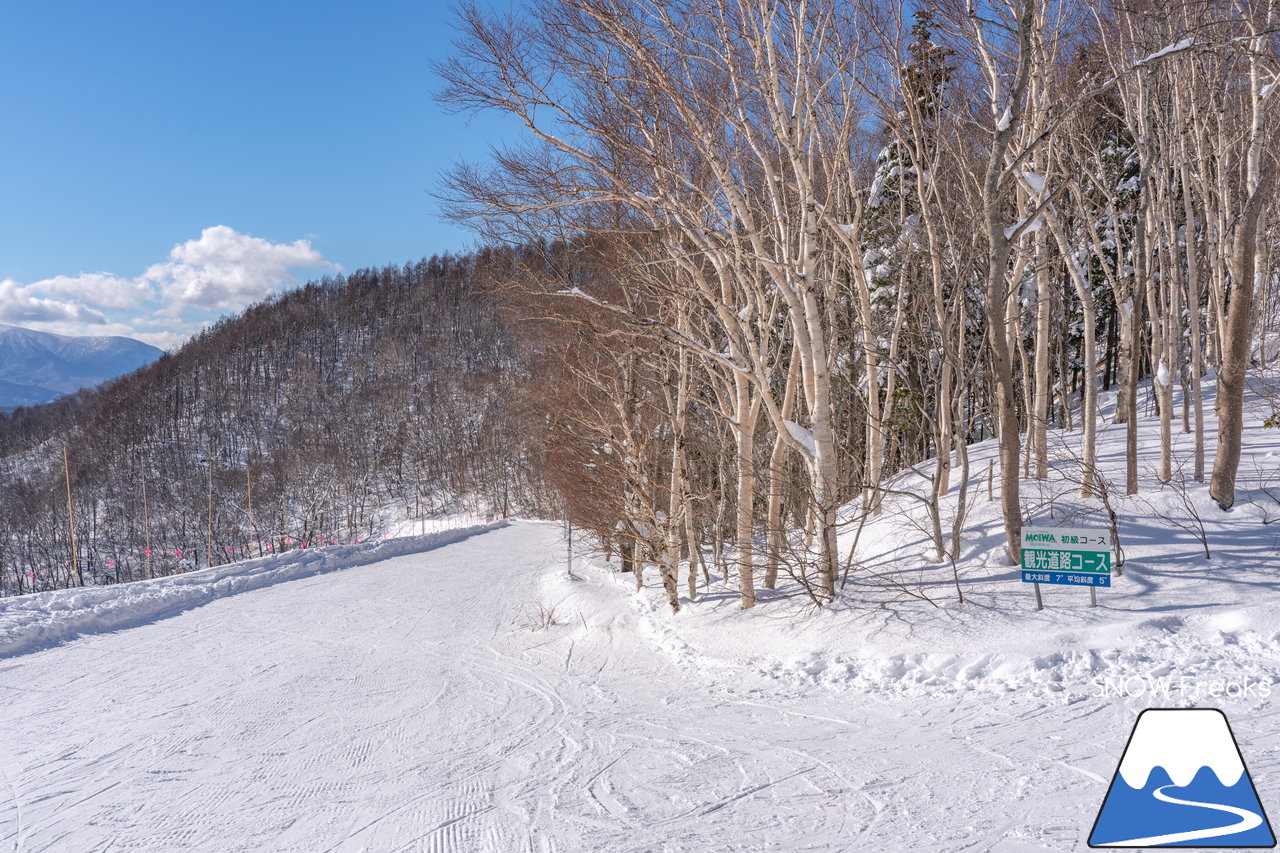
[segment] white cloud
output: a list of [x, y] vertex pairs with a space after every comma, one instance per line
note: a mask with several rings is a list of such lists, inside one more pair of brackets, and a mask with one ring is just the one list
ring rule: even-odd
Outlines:
[[210, 309], [237, 310], [265, 297], [283, 285], [298, 283], [290, 271], [294, 268], [334, 267], [303, 238], [290, 244], [277, 243], [240, 233], [226, 226], [220, 225], [204, 229], [199, 239], [188, 241], [172, 248], [168, 261], [151, 266], [141, 278], [157, 284], [168, 302], [167, 311], [175, 315], [187, 306]]
[[54, 334], [73, 336], [89, 336], [104, 337], [119, 336], [135, 338], [134, 330], [129, 324], [112, 322], [90, 325], [74, 322], [51, 321], [49, 322], [32, 322], [21, 324], [26, 328]]
[[282, 244], [238, 232], [225, 225], [204, 228], [199, 237], [173, 246], [166, 260], [152, 265], [134, 279], [106, 272], [60, 275], [25, 285], [7, 279], [0, 282], [0, 323], [11, 323], [62, 334], [102, 334], [130, 336], [170, 350], [215, 319], [212, 312], [238, 311], [283, 287], [298, 284], [294, 269], [342, 269], [324, 258], [307, 238]]
[[176, 351], [193, 335], [200, 330], [198, 328], [193, 330], [152, 332], [148, 333], [130, 331], [123, 335], [167, 351]]
[[24, 325], [42, 323], [102, 324], [107, 322], [103, 314], [77, 302], [56, 300], [40, 295], [34, 286], [23, 286], [9, 279], [0, 281], [0, 322]]
[[74, 277], [61, 275], [34, 283], [28, 287], [32, 290], [55, 296], [67, 297], [77, 302], [102, 308], [123, 309], [137, 308], [154, 298], [155, 291], [151, 284], [143, 279], [125, 279], [110, 273], [84, 273]]

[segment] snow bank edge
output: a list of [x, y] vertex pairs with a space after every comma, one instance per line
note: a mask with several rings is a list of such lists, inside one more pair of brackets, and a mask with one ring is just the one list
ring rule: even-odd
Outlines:
[[222, 598], [305, 577], [355, 567], [443, 547], [510, 524], [501, 520], [427, 535], [364, 544], [300, 550], [224, 566], [203, 569], [169, 577], [103, 587], [58, 590], [0, 600], [0, 659], [14, 657], [56, 646], [84, 636], [133, 627], [173, 616]]

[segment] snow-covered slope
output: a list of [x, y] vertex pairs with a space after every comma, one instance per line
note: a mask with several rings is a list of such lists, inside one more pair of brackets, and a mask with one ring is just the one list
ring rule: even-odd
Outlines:
[[0, 324], [0, 407], [18, 406], [41, 402], [129, 373], [157, 359], [163, 351], [131, 338], [95, 336], [86, 337], [64, 336]]
[[[166, 851], [766, 851], [1081, 851], [1141, 701], [1035, 692], [836, 690], [812, 680], [778, 678], [732, 659], [705, 666], [654, 646], [643, 627], [652, 620], [625, 578], [577, 564], [573, 578], [565, 572], [560, 531], [552, 525], [518, 523], [432, 549], [246, 591], [125, 630], [96, 634], [0, 661], [0, 771], [0, 849], [39, 851], [128, 849]], [[1270, 703], [1236, 703], [1226, 706], [1264, 803], [1280, 792], [1280, 721]], [[554, 611], [555, 623], [537, 631], [539, 604]]]
[[[1101, 412], [1098, 457], [1116, 514], [1125, 567], [1093, 608], [1087, 590], [1043, 585], [1045, 610], [1036, 612], [1033, 589], [1007, 561], [998, 503], [987, 500], [987, 471], [996, 451], [994, 441], [972, 446], [968, 513], [955, 572], [949, 562], [935, 563], [926, 516], [917, 501], [891, 495], [884, 511], [861, 527], [852, 521], [840, 537], [842, 557], [853, 551], [854, 563], [838, 603], [815, 614], [794, 582], [784, 582], [777, 593], [761, 592], [762, 605], [745, 615], [717, 577], [704, 598], [672, 618], [658, 589], [631, 599], [649, 635], [687, 665], [719, 668], [732, 661], [783, 681], [822, 685], [833, 690], [929, 697], [965, 692], [1032, 693], [1053, 701], [1086, 700], [1100, 691], [1133, 695], [1134, 704], [1269, 703], [1263, 692], [1280, 691], [1280, 429], [1262, 426], [1272, 411], [1269, 384], [1257, 378], [1251, 388], [1236, 505], [1224, 513], [1191, 474], [1192, 435], [1175, 431], [1175, 474], [1170, 484], [1157, 482], [1158, 420], [1147, 416], [1140, 422], [1140, 491], [1124, 495], [1124, 426], [1109, 423], [1110, 405]], [[1106, 529], [1109, 522], [1100, 500], [1079, 498], [1079, 432], [1052, 431], [1050, 478], [1022, 483], [1025, 524]], [[1209, 470], [1215, 441], [1212, 396], [1205, 401]], [[957, 505], [955, 486], [941, 510], [947, 532]], [[957, 579], [966, 601], [958, 602]], [[912, 486], [910, 476], [896, 486]]]
[[455, 527], [430, 534], [404, 536], [357, 545], [296, 549], [287, 553], [140, 582], [108, 586], [53, 591], [0, 599], [0, 659], [61, 643], [80, 636], [126, 628], [176, 614], [220, 598], [316, 574], [363, 565], [407, 553], [417, 553], [459, 541], [477, 533], [507, 524], [500, 520], [491, 524]]

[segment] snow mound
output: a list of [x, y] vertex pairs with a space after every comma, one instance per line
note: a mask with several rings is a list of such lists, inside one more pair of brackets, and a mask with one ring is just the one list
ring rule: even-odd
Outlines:
[[[1280, 431], [1265, 425], [1271, 412], [1267, 390], [1280, 376], [1261, 374], [1251, 377], [1236, 506], [1223, 512], [1190, 472], [1194, 435], [1176, 432], [1172, 438], [1175, 472], [1169, 483], [1159, 481], [1158, 419], [1144, 416], [1140, 424], [1138, 494], [1123, 495], [1126, 427], [1111, 422], [1115, 394], [1104, 395], [1099, 413], [1098, 456], [1109, 490], [1124, 562], [1111, 587], [1097, 591], [1098, 607], [1082, 589], [1044, 586], [1044, 611], [1036, 611], [1033, 590], [1008, 561], [999, 506], [986, 495], [987, 464], [998, 456], [994, 440], [971, 445], [966, 506], [956, 564], [938, 560], [923, 502], [902, 496], [907, 489], [927, 495], [928, 478], [908, 470], [895, 479], [882, 513], [859, 524], [856, 507], [845, 507], [839, 548], [851, 567], [838, 601], [817, 611], [796, 578], [780, 577], [778, 590], [757, 589], [757, 607], [740, 611], [735, 566], [727, 578], [713, 575], [674, 617], [665, 601], [657, 571], [646, 572], [644, 589], [619, 600], [635, 617], [642, 636], [681, 667], [711, 673], [731, 670], [752, 679], [766, 692], [807, 693], [815, 688], [885, 698], [929, 699], [942, 695], [1016, 696], [1053, 704], [1115, 701], [1166, 707], [1226, 704], [1236, 707], [1266, 708], [1280, 692], [1280, 562], [1274, 523], [1280, 516]], [[1048, 477], [1023, 480], [1024, 526], [1110, 529], [1106, 509], [1096, 497], [1079, 497], [1080, 432], [1051, 429]], [[960, 502], [955, 481], [940, 508], [942, 528], [948, 528]], [[1205, 388], [1206, 434], [1215, 434], [1212, 383]], [[1182, 404], [1182, 389], [1171, 375], [1168, 379], [1176, 411]], [[597, 560], [593, 572], [622, 578]]]
[[107, 632], [165, 618], [221, 598], [304, 577], [345, 569], [441, 547], [489, 530], [507, 526], [505, 519], [500, 521], [422, 536], [385, 540], [375, 543], [294, 550], [288, 553], [151, 580], [101, 587], [58, 590], [0, 599], [0, 658], [15, 656], [66, 642], [80, 636]]

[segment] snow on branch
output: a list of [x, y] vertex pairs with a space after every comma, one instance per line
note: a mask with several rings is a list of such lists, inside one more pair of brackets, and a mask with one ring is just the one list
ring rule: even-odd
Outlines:
[[1135, 63], [1135, 67], [1142, 66], [1169, 55], [1189, 49], [1197, 45], [1191, 37], [1186, 37], [1176, 43], [1168, 45], [1161, 49], [1152, 53]]
[[812, 459], [816, 458], [816, 444], [815, 437], [812, 431], [805, 427], [791, 420], [785, 420], [783, 421], [790, 436], [802, 447], [809, 458]]
[[1023, 180], [1036, 196], [1043, 196], [1046, 183], [1046, 177], [1032, 172], [1023, 171], [1019, 173]]
[[1007, 227], [1004, 231], [1005, 239], [1013, 239], [1018, 236], [1036, 231], [1040, 228], [1043, 223], [1042, 217], [1038, 215], [1028, 219], [1021, 220], [1013, 226]]

